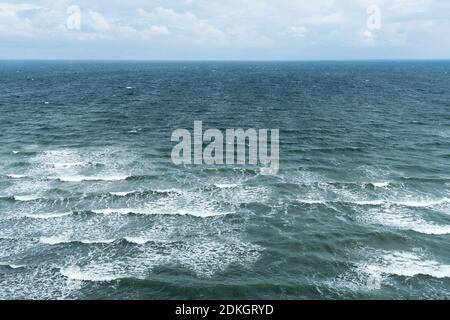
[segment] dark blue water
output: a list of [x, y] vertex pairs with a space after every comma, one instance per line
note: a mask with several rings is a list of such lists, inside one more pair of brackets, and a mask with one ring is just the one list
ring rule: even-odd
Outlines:
[[[450, 62], [381, 62], [229, 63], [9, 62], [1, 61], [0, 74], [0, 298], [68, 298], [75, 299], [108, 298], [128, 299], [191, 298], [316, 299], [393, 298], [450, 298]], [[176, 166], [171, 163], [172, 131], [179, 128], [193, 129], [194, 120], [202, 120], [204, 128], [280, 128], [280, 170], [277, 176], [261, 176], [258, 166]]]

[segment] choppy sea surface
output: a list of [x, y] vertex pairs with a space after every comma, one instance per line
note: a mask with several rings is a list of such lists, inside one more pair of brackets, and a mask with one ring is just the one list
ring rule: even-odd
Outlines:
[[[39, 62], [1, 61], [0, 66], [0, 298], [5, 299], [321, 299], [450, 299], [450, 62], [170, 62]], [[202, 120], [204, 128], [280, 128], [280, 170], [278, 176], [262, 176], [258, 166], [174, 166], [170, 160], [172, 131], [179, 128], [193, 129], [194, 120]]]

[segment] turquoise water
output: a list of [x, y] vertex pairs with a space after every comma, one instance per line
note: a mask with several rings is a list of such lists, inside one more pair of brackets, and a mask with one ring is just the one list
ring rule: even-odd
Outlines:
[[[113, 298], [118, 299], [347, 299], [450, 298], [450, 62], [324, 62], [286, 63], [264, 62], [205, 63], [33, 62], [2, 62], [0, 71], [0, 298], [69, 299]], [[174, 166], [171, 161], [171, 132], [178, 128], [193, 129], [194, 120], [202, 120], [204, 128], [280, 128], [280, 170], [277, 176], [262, 176], [257, 166]]]

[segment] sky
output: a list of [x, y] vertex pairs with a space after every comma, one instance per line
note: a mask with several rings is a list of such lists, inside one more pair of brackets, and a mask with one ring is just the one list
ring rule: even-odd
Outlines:
[[450, 1], [446, 0], [216, 0], [125, 0], [54, 0], [14, 1], [4, 2], [0, 1], [0, 59], [49, 59], [144, 60], [344, 60], [377, 59], [450, 59]]

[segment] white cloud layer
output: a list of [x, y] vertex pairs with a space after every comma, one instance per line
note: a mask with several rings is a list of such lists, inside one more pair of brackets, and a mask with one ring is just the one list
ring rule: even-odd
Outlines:
[[[0, 2], [0, 58], [125, 59], [341, 59], [450, 58], [450, 0], [292, 0], [180, 0], [158, 1], [130, 0], [126, 1], [112, 0], [65, 0], [59, 1], [41, 0]], [[367, 10], [373, 4], [380, 9], [380, 28], [368, 29], [367, 21], [370, 15]], [[69, 6], [79, 6], [81, 14], [79, 28], [70, 28], [68, 10]]]

